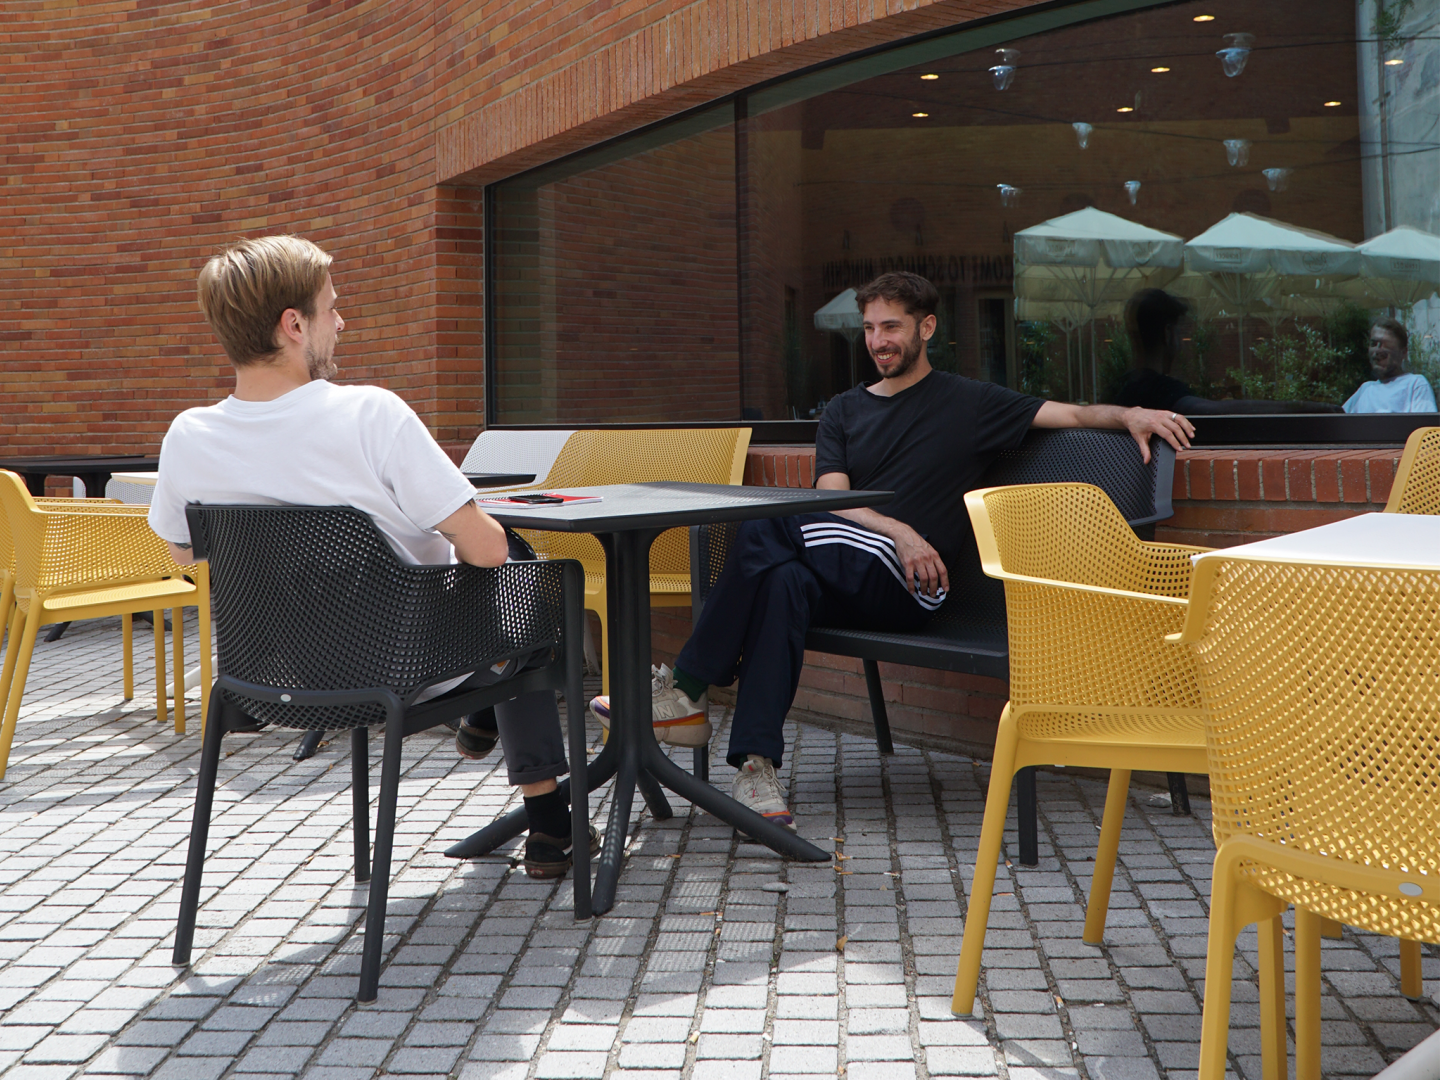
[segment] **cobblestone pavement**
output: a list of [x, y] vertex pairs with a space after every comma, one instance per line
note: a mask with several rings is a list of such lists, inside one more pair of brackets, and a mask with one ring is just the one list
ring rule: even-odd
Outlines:
[[[384, 971], [377, 1005], [354, 1004], [365, 889], [352, 883], [345, 739], [304, 764], [291, 761], [294, 733], [268, 732], [227, 739], [192, 969], [174, 969], [169, 957], [198, 763], [198, 723], [181, 737], [155, 723], [142, 656], [135, 703], [121, 702], [118, 620], [75, 624], [60, 642], [40, 646], [0, 803], [0, 1073], [8, 1080], [86, 1076], [346, 1080], [385, 1076], [487, 1078], [674, 1077], [712, 1080], [848, 1073], [869, 1080], [956, 1075], [1035, 1080], [1138, 1080], [1194, 1076], [1198, 1047], [1211, 848], [1204, 801], [1185, 819], [1142, 790], [1131, 798], [1104, 949], [1083, 945], [1079, 931], [1105, 788], [1058, 773], [1041, 777], [1041, 866], [1001, 868], [985, 958], [984, 1020], [953, 1019], [948, 1004], [987, 780], [984, 762], [905, 748], [883, 759], [870, 740], [792, 726], [785, 774], [803, 833], [845, 854], [835, 865], [786, 863], [677, 800], [674, 819], [639, 821], [613, 913], [578, 925], [570, 912], [570, 885], [532, 882], [502, 858], [456, 863], [441, 850], [512, 803], [496, 753], [480, 764], [459, 760], [449, 740], [424, 733], [407, 741]], [[1400, 996], [1395, 942], [1350, 930], [1325, 946], [1325, 1074], [1369, 1076], [1440, 1024], [1440, 1008]], [[1253, 931], [1241, 940], [1230, 1045], [1236, 1073], [1258, 1078]], [[1427, 990], [1440, 978], [1440, 950], [1426, 946]]]

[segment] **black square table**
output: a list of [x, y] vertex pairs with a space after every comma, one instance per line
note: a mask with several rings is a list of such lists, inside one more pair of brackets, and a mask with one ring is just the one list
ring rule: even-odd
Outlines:
[[532, 483], [536, 477], [534, 473], [502, 473], [487, 472], [483, 473], [465, 473], [466, 478], [477, 488], [492, 488], [518, 486]]
[[45, 489], [45, 478], [50, 475], [67, 475], [80, 478], [85, 483], [87, 498], [103, 497], [105, 485], [112, 473], [130, 471], [142, 472], [155, 471], [158, 467], [158, 458], [139, 455], [64, 455], [66, 456], [20, 457], [0, 460], [0, 467], [17, 473], [25, 479], [27, 488], [33, 497], [43, 497]]
[[[486, 506], [485, 511], [507, 527], [594, 534], [605, 550], [612, 716], [609, 741], [599, 756], [569, 782], [588, 793], [615, 775], [616, 785], [594, 884], [593, 911], [600, 914], [612, 907], [637, 786], [658, 821], [672, 816], [661, 784], [781, 854], [806, 861], [827, 861], [832, 855], [747, 808], [675, 765], [658, 746], [651, 721], [650, 545], [664, 531], [671, 528], [873, 506], [890, 501], [892, 492], [775, 488], [660, 482], [563, 489], [562, 494], [601, 496], [601, 501], [514, 509]], [[523, 807], [447, 849], [448, 857], [467, 858], [485, 854], [527, 828]]]

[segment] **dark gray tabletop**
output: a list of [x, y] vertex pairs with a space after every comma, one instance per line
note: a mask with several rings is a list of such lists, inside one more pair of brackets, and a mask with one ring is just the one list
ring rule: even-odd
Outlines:
[[509, 527], [571, 532], [603, 533], [652, 528], [660, 529], [874, 506], [890, 501], [893, 492], [779, 488], [667, 482], [556, 489], [559, 494], [602, 496], [600, 501], [567, 505], [542, 505], [519, 509], [482, 505], [483, 511]]
[[517, 486], [532, 483], [536, 478], [534, 473], [495, 473], [491, 472], [481, 473], [470, 472], [463, 475], [477, 488]]

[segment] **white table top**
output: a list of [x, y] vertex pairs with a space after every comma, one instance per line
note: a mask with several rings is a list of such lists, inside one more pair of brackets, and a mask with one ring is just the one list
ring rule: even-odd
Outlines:
[[1348, 519], [1282, 536], [1219, 550], [1199, 558], [1238, 556], [1280, 560], [1332, 561], [1365, 566], [1393, 566], [1440, 569], [1440, 516], [1378, 513], [1366, 513]]

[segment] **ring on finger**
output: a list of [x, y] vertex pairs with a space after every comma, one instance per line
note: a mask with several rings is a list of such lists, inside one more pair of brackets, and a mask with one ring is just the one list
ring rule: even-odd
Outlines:
[[1177, 413], [1172, 412], [1170, 419], [1174, 422], [1177, 418]]

